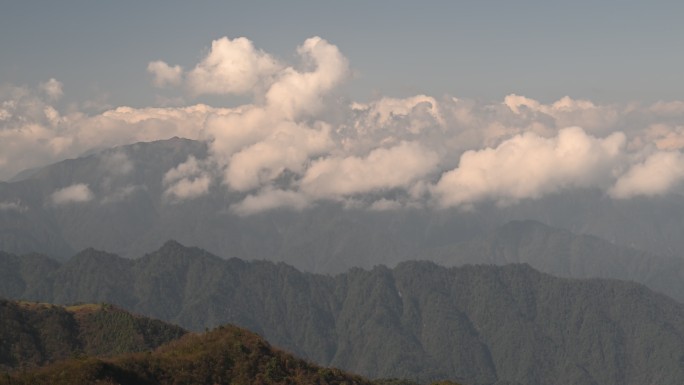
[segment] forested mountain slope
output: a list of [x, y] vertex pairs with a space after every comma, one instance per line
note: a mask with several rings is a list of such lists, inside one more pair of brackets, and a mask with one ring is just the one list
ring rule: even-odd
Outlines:
[[109, 305], [87, 304], [64, 307], [44, 303], [7, 301], [0, 299], [0, 368], [8, 369], [33, 367], [81, 355], [112, 355], [127, 352], [138, 352], [152, 349], [183, 336], [187, 332], [177, 326], [131, 314], [119, 308]]
[[[15, 282], [13, 296], [61, 303], [84, 302], [108, 302], [196, 330], [231, 322], [258, 332], [274, 344], [322, 364], [338, 367], [372, 377], [402, 377], [426, 381], [448, 378], [472, 384], [511, 381], [526, 384], [675, 384], [684, 382], [684, 305], [635, 283], [601, 279], [561, 279], [541, 273], [526, 265], [442, 267], [429, 262], [405, 262], [392, 269], [380, 266], [370, 270], [356, 269], [334, 276], [303, 273], [283, 263], [224, 260], [199, 249], [169, 242], [161, 249], [134, 261], [88, 249], [58, 267], [50, 261], [29, 258], [45, 275]], [[21, 262], [15, 275], [21, 278]]]
[[189, 335], [182, 339], [164, 346], [153, 352], [123, 355], [106, 360], [90, 357], [69, 360], [36, 370], [22, 372], [0, 377], [0, 385], [40, 384], [49, 385], [97, 384], [142, 385], [174, 385], [178, 384], [211, 385], [217, 384], [292, 385], [317, 384], [322, 385], [342, 384], [353, 385], [371, 385], [370, 381], [335, 369], [321, 368], [273, 348], [260, 337], [248, 331], [232, 326], [225, 326], [201, 335]]

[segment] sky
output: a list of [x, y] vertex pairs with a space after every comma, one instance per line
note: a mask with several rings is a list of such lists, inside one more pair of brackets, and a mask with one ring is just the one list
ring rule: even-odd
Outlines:
[[[317, 2], [160, 2], [25, 1], [4, 3], [0, 20], [0, 180], [6, 180], [22, 170], [77, 156], [94, 149], [180, 136], [209, 142], [211, 151], [207, 160], [190, 158], [165, 174], [167, 200], [177, 202], [202, 196], [215, 183], [245, 196], [233, 209], [246, 214], [280, 206], [304, 208], [320, 200], [336, 200], [377, 209], [419, 205], [467, 207], [484, 199], [506, 204], [571, 188], [598, 188], [617, 200], [679, 192], [684, 178], [684, 51], [680, 49], [684, 26], [679, 20], [684, 10], [682, 2], [431, 1]], [[54, 202], [88, 202], [95, 198], [91, 187], [80, 183], [57, 190]], [[376, 197], [375, 201], [359, 200], [365, 193]]]
[[421, 93], [437, 96], [448, 94], [487, 100], [500, 99], [513, 92], [549, 103], [566, 96], [604, 102], [649, 101], [683, 99], [684, 51], [679, 48], [684, 31], [680, 18], [684, 11], [682, 2], [604, 1], [434, 1], [422, 2], [408, 1], [338, 2], [328, 1], [260, 2], [176, 1], [116, 2], [68, 1], [7, 1], [0, 16], [1, 83], [30, 84], [40, 79], [55, 78], [64, 83], [68, 100], [96, 99], [114, 105], [147, 106], [154, 103], [156, 93], [143, 70], [148, 62], [162, 58], [186, 66], [193, 65], [215, 38], [245, 36], [264, 50], [284, 59], [292, 58], [293, 48], [310, 36], [319, 36], [338, 46], [350, 60], [356, 76], [347, 86], [353, 99], [367, 101], [378, 95], [401, 97]]

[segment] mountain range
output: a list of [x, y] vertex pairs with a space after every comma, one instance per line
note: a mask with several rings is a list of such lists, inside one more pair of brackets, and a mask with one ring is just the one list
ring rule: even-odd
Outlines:
[[36, 252], [65, 259], [78, 251], [91, 247], [129, 257], [136, 257], [155, 250], [170, 239], [202, 248], [222, 257], [282, 261], [306, 271], [322, 273], [341, 273], [353, 267], [370, 268], [377, 264], [393, 266], [402, 261], [430, 256], [441, 250], [458, 247], [464, 242], [481, 239], [507, 223], [518, 220], [533, 220], [578, 234], [598, 237], [618, 246], [644, 251], [644, 255], [681, 258], [684, 254], [684, 200], [679, 195], [621, 200], [609, 198], [599, 191], [578, 189], [512, 203], [506, 206], [483, 202], [470, 210], [455, 209], [411, 208], [379, 211], [356, 207], [333, 201], [321, 201], [311, 207], [302, 209], [276, 209], [240, 216], [232, 207], [248, 194], [234, 191], [219, 183], [210, 184], [207, 194], [184, 200], [171, 200], [166, 192], [165, 175], [189, 159], [204, 159], [207, 155], [207, 143], [172, 137], [168, 140], [130, 145], [91, 152], [81, 157], [26, 171], [6, 182], [0, 182], [0, 250], [17, 254]]
[[460, 266], [466, 264], [489, 264], [504, 265], [512, 263], [526, 263], [540, 271], [557, 276], [572, 278], [611, 278], [638, 282], [684, 303], [684, 259], [677, 257], [663, 257], [632, 248], [613, 244], [595, 236], [576, 234], [566, 230], [551, 227], [536, 221], [527, 220], [510, 222], [482, 235], [463, 242], [429, 250], [416, 257], [433, 261], [448, 266]]
[[[126, 314], [123, 309], [199, 331], [231, 323], [253, 330], [278, 346], [323, 365], [339, 367], [374, 378], [402, 378], [424, 382], [451, 378], [469, 384], [684, 384], [684, 237], [684, 201], [680, 195], [618, 200], [591, 189], [570, 190], [505, 204], [480, 203], [466, 209], [439, 210], [429, 207], [376, 210], [339, 201], [321, 200], [306, 208], [281, 208], [246, 214], [233, 208], [248, 195], [213, 182], [204, 195], [174, 200], [168, 193], [168, 174], [182, 171], [189, 159], [206, 159], [209, 150], [204, 142], [176, 138], [89, 152], [80, 157], [23, 172], [0, 185], [0, 296], [25, 301], [1, 303], [7, 319], [21, 318], [27, 322], [7, 324], [8, 335], [2, 353], [4, 368], [39, 365], [72, 355], [147, 350], [169, 340], [154, 340], [145, 329], [173, 337], [185, 332]], [[134, 337], [125, 341], [92, 332], [102, 329]], [[46, 326], [65, 343], [59, 344], [38, 332]], [[96, 358], [90, 371], [113, 367]], [[139, 381], [159, 382], [147, 372]], [[355, 196], [356, 203], [378, 198]], [[113, 303], [109, 305], [72, 305], [81, 303]]]
[[684, 305], [638, 284], [615, 280], [558, 278], [536, 271], [528, 265], [442, 267], [430, 262], [404, 262], [391, 269], [380, 265], [368, 271], [358, 268], [334, 276], [305, 273], [285, 264], [262, 261], [224, 260], [200, 249], [186, 247], [170, 241], [159, 250], [133, 260], [91, 249], [81, 252], [62, 264], [34, 254], [24, 257], [2, 254], [3, 273], [18, 278], [3, 285], [1, 296], [59, 303], [88, 302], [109, 302], [129, 310], [199, 331], [229, 322], [257, 332], [276, 345], [321, 364], [338, 367], [373, 378], [398, 377], [426, 382], [446, 378], [470, 384], [516, 383], [525, 384], [676, 384], [684, 381]]

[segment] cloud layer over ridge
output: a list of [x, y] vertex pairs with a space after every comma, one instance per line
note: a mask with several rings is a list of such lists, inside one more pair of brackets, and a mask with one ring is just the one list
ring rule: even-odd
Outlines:
[[[175, 204], [207, 194], [213, 184], [243, 197], [231, 209], [242, 216], [279, 207], [302, 209], [324, 199], [378, 210], [412, 206], [469, 207], [485, 200], [508, 204], [572, 188], [598, 188], [617, 200], [679, 192], [684, 178], [684, 101], [664, 101], [653, 104], [605, 105], [566, 97], [549, 104], [511, 93], [501, 101], [486, 102], [448, 96], [418, 95], [406, 98], [381, 97], [366, 103], [351, 102], [340, 94], [339, 87], [352, 76], [349, 62], [336, 46], [317, 36], [306, 40], [297, 49], [296, 63], [289, 63], [257, 48], [249, 39], [224, 37], [214, 41], [206, 55], [190, 69], [158, 60], [148, 63], [152, 84], [192, 98], [202, 95], [240, 95], [252, 101], [242, 105], [221, 108], [198, 104], [180, 107], [114, 108], [98, 114], [87, 114], [72, 108], [57, 108], [64, 87], [54, 78], [35, 87], [9, 86], [0, 87], [0, 179], [8, 179], [21, 170], [76, 156], [91, 149], [169, 138], [175, 136], [206, 141], [209, 145], [208, 159], [191, 158], [167, 172], [163, 179], [165, 201]], [[86, 184], [76, 184], [53, 194], [53, 204], [78, 203], [94, 199]], [[111, 165], [128, 173], [131, 166], [123, 159], [111, 158]]]

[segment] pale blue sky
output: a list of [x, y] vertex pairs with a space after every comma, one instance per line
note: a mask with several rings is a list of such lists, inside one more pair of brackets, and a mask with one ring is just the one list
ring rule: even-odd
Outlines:
[[[438, 97], [444, 95], [498, 101], [511, 92], [548, 102], [566, 95], [602, 102], [646, 101], [684, 99], [684, 22], [684, 2], [582, 1], [567, 2], [545, 1], [453, 1], [259, 2], [253, 1], [235, 4], [229, 2], [149, 1], [4, 1], [0, 15], [0, 84], [33, 85], [53, 77], [64, 83], [65, 102], [103, 98], [111, 105], [154, 106], [156, 95], [180, 96], [180, 91], [159, 91], [151, 86], [146, 63], [156, 59], [190, 68], [200, 60], [214, 38], [246, 36], [258, 47], [286, 61], [296, 60], [295, 48], [308, 37], [318, 35], [337, 45], [350, 62], [357, 75], [344, 89], [352, 99], [364, 101], [380, 95], [401, 96], [424, 93]], [[212, 99], [214, 105], [223, 101]]]

